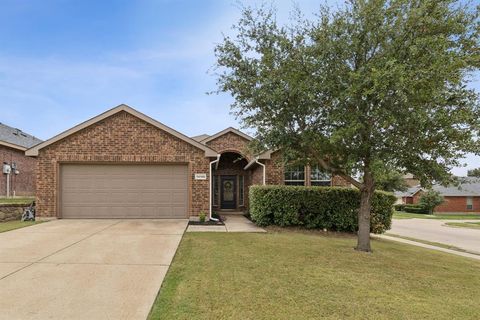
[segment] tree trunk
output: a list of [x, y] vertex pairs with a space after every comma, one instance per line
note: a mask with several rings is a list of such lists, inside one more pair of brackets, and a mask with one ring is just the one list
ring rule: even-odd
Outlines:
[[358, 214], [358, 238], [357, 245], [355, 249], [359, 251], [371, 252], [370, 241], [370, 215], [372, 198], [374, 193], [374, 183], [372, 174], [369, 169], [366, 168], [364, 174], [364, 181], [362, 188], [360, 188], [361, 194], [360, 204], [360, 208]]

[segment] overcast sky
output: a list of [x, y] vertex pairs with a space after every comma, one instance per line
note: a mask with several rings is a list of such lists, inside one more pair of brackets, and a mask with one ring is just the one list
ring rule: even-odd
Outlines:
[[[239, 127], [238, 123], [229, 112], [230, 97], [226, 95], [205, 95], [215, 89], [215, 79], [208, 71], [214, 63], [213, 47], [221, 40], [222, 32], [228, 33], [232, 24], [239, 19], [240, 12], [235, 0], [200, 1], [160, 0], [125, 1], [13, 0], [0, 0], [0, 80], [1, 122], [21, 129], [42, 139], [46, 139], [119, 104], [125, 103], [167, 125], [188, 135], [212, 134], [229, 126]], [[293, 1], [274, 1], [279, 10], [279, 19], [286, 21]], [[323, 1], [296, 0], [305, 13], [313, 13]], [[480, 167], [479, 157], [467, 157], [468, 167]], [[456, 168], [453, 173], [461, 175], [466, 173], [466, 168]], [[480, 90], [480, 81], [475, 78], [471, 85]], [[242, 3], [253, 4], [262, 2], [251, 0]], [[330, 0], [331, 5], [338, 1]]]

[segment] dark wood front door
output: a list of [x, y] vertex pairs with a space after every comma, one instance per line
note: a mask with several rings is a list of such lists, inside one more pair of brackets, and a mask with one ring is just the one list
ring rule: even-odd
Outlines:
[[237, 186], [236, 180], [236, 176], [221, 176], [220, 193], [220, 198], [221, 204], [220, 202], [221, 209], [236, 209], [236, 184]]

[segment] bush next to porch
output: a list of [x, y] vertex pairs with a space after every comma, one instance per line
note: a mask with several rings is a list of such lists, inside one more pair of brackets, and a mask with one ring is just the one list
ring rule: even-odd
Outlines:
[[[252, 186], [249, 193], [250, 205], [250, 214], [253, 221], [260, 226], [276, 225], [281, 226], [304, 226], [308, 228], [318, 228], [338, 231], [353, 232], [358, 229], [357, 214], [360, 203], [360, 193], [357, 189], [333, 187], [274, 186]], [[371, 233], [382, 233], [390, 229], [394, 203], [396, 199], [393, 194], [377, 191], [373, 198], [371, 216]]]

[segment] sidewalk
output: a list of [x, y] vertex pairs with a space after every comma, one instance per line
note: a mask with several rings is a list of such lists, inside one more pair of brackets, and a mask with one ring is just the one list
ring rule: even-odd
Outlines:
[[423, 243], [396, 237], [384, 235], [373, 235], [374, 238], [376, 238], [394, 241], [417, 246], [429, 249], [440, 251], [457, 255], [474, 259], [479, 260], [480, 260], [480, 255], [473, 254], [465, 252], [458, 251], [444, 248]]
[[265, 230], [257, 226], [252, 222], [242, 215], [225, 215], [224, 225], [204, 225], [206, 226], [198, 225], [189, 225], [187, 231], [188, 232], [266, 232]]

